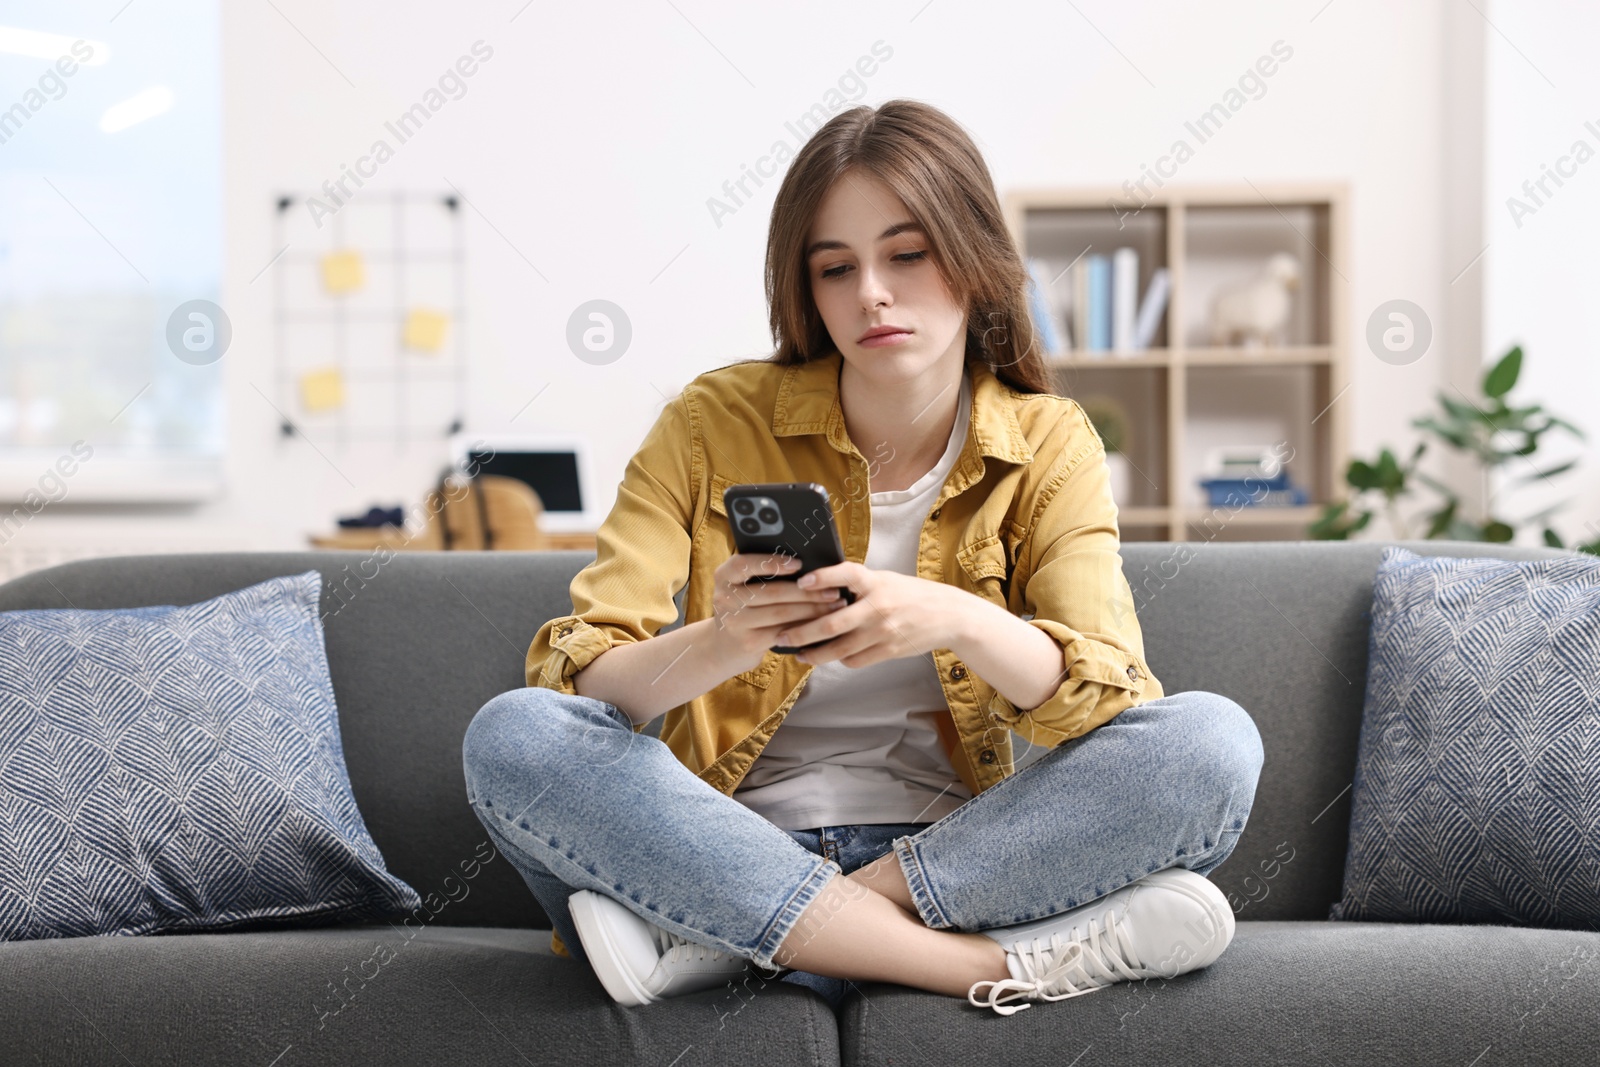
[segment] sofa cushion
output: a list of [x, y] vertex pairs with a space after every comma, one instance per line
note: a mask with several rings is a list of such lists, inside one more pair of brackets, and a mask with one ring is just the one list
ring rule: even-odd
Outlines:
[[1342, 899], [1329, 912], [1334, 919], [1453, 922], [1501, 922], [1579, 928], [1600, 925], [1600, 562], [1582, 555], [1535, 561], [1431, 558], [1390, 546], [1381, 561], [1374, 589], [1369, 667], [1352, 800], [1351, 828]]
[[0, 955], [6, 1063], [252, 1064], [261, 1067], [347, 1067], [354, 1064], [658, 1065], [684, 1067], [778, 1065], [830, 1067], [839, 1061], [834, 1015], [816, 994], [778, 981], [759, 987], [727, 986], [630, 1009], [613, 1003], [587, 966], [549, 953], [549, 930], [419, 925], [409, 920], [396, 926], [371, 924], [330, 929], [190, 935], [182, 937], [69, 939], [8, 945]]
[[72, 608], [0, 613], [0, 941], [230, 929], [382, 918], [421, 906], [416, 890], [390, 875], [358, 812], [346, 771], [318, 609], [322, 577], [312, 571], [267, 581], [196, 604], [101, 611]]
[[1600, 933], [1496, 926], [1260, 921], [1239, 921], [1233, 943], [1209, 967], [1172, 977], [1126, 982], [1058, 1002], [1039, 1002], [1009, 1017], [958, 999], [887, 984], [864, 983], [840, 1008], [841, 1052], [845, 1065], [1006, 1063], [1007, 1067], [1148, 1067], [1153, 1064], [1298, 1064], [1475, 1067], [1590, 1063], [1600, 1042]]

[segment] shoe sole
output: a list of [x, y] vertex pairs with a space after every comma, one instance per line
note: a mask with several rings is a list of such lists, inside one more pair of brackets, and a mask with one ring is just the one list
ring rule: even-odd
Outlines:
[[1198, 903], [1211, 919], [1216, 929], [1224, 933], [1216, 953], [1201, 963], [1196, 963], [1190, 970], [1200, 969], [1214, 962], [1232, 941], [1236, 925], [1231, 906], [1220, 889], [1208, 879], [1186, 868], [1170, 867], [1152, 873], [1139, 880], [1146, 885], [1159, 885], [1167, 891], [1178, 893]]
[[600, 910], [602, 895], [591, 891], [580, 891], [569, 897], [569, 910], [584, 950], [597, 977], [613, 1000], [626, 1006], [643, 1006], [656, 1002], [632, 974], [615, 962], [621, 957], [620, 949], [611, 937]]

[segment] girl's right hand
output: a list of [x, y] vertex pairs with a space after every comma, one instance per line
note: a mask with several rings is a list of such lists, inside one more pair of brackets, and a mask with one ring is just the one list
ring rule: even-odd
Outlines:
[[[713, 611], [715, 622], [714, 634], [734, 663], [742, 664], [735, 673], [755, 668], [778, 639], [778, 634], [789, 624], [818, 618], [846, 605], [837, 588], [800, 589], [792, 578], [799, 573], [799, 560], [779, 553], [740, 553], [731, 556], [714, 571]], [[754, 580], [763, 576], [776, 576], [771, 580]]]

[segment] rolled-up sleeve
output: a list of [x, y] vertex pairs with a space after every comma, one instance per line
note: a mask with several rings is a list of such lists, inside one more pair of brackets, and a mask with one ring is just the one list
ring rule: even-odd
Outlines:
[[697, 411], [687, 388], [665, 406], [627, 466], [614, 505], [596, 533], [596, 558], [576, 575], [570, 585], [573, 613], [547, 621], [537, 632], [525, 657], [526, 684], [575, 694], [572, 678], [609, 647], [648, 639], [679, 616], [675, 597], [688, 580], [695, 492], [701, 470]]
[[1051, 748], [1100, 726], [1129, 707], [1164, 696], [1160, 682], [1149, 672], [1131, 590], [1122, 569], [1116, 507], [1111, 492], [1103, 442], [1074, 402], [1075, 417], [1085, 424], [1075, 436], [1083, 438], [1042, 491], [1022, 558], [1031, 562], [1024, 577], [1023, 603], [1031, 624], [1049, 634], [1063, 649], [1064, 669], [1055, 692], [1038, 707], [1020, 712], [1004, 703], [996, 712], [1029, 742]]

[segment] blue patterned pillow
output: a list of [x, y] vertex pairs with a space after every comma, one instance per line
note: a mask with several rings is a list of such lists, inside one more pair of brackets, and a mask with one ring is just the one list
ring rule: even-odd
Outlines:
[[1600, 923], [1600, 560], [1577, 555], [1527, 561], [1423, 556], [1392, 545], [1384, 550], [1374, 589], [1367, 684], [1352, 799], [1352, 817], [1342, 899], [1330, 910], [1331, 919], [1479, 923], [1581, 928]]
[[318, 608], [322, 576], [310, 571], [270, 580], [193, 605], [109, 610], [23, 610], [0, 613], [0, 941], [306, 925], [380, 919], [421, 905], [415, 890], [390, 874], [357, 809], [347, 776]]

